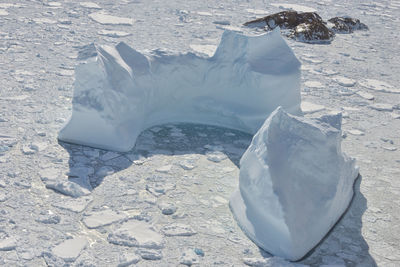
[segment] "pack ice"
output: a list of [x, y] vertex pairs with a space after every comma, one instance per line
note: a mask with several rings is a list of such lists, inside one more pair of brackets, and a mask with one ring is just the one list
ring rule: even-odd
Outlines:
[[321, 240], [334, 225], [349, 205], [353, 195], [353, 185], [358, 173], [358, 169], [355, 165], [355, 160], [349, 158], [341, 152], [341, 115], [327, 115], [317, 119], [310, 119], [289, 115], [281, 108], [277, 108], [269, 117], [254, 137], [251, 144], [241, 159], [240, 164], [239, 190], [232, 195], [230, 202], [231, 209], [238, 223], [242, 229], [254, 242], [267, 251], [275, 255], [291, 260], [299, 260]]
[[300, 63], [281, 36], [278, 29], [264, 35], [249, 37], [229, 31], [224, 32], [219, 46], [212, 57], [202, 57], [192, 53], [172, 55], [156, 50], [147, 56], [120, 42], [116, 47], [104, 46], [92, 46], [92, 50], [82, 54], [94, 56], [76, 68], [72, 115], [69, 121], [59, 134], [59, 139], [63, 141], [118, 151], [128, 151], [134, 146], [137, 136], [145, 129], [155, 125], [173, 122], [187, 122], [208, 124], [228, 127], [255, 134], [268, 115], [280, 105], [292, 114], [300, 113]]

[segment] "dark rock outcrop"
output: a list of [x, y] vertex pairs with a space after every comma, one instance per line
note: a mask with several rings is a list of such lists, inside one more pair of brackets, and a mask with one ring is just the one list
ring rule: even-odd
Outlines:
[[267, 27], [270, 31], [278, 26], [282, 29], [293, 29], [300, 24], [305, 23], [325, 23], [322, 19], [317, 13], [313, 12], [309, 12], [299, 13], [295, 11], [284, 11], [251, 21], [245, 23], [244, 26], [253, 27]]
[[335, 17], [330, 19], [327, 21], [335, 25], [332, 26], [332, 30], [337, 33], [351, 33], [355, 31], [356, 30], [368, 30], [368, 26], [363, 23], [361, 23], [359, 19], [356, 19], [348, 17]]
[[255, 28], [263, 28], [266, 30], [272, 30], [277, 27], [280, 27], [288, 37], [293, 38], [299, 41], [309, 43], [329, 43], [333, 40], [335, 33], [351, 33], [356, 30], [368, 30], [368, 27], [359, 20], [348, 17], [335, 17], [328, 20], [333, 26], [330, 28], [327, 24], [317, 13], [313, 12], [282, 11], [271, 15], [244, 23], [244, 26]]
[[278, 26], [282, 29], [286, 30], [290, 30], [287, 36], [298, 40], [303, 42], [312, 43], [328, 43], [332, 40], [334, 33], [326, 26], [326, 22], [315, 12], [301, 12], [299, 13], [295, 11], [283, 11], [278, 13], [267, 16], [266, 17], [247, 22], [243, 25], [250, 27], [263, 27], [268, 30], [272, 30]]
[[296, 26], [291, 32], [288, 36], [302, 42], [311, 43], [329, 43], [333, 40], [334, 34], [325, 24], [321, 23], [311, 22], [313, 23], [303, 23]]

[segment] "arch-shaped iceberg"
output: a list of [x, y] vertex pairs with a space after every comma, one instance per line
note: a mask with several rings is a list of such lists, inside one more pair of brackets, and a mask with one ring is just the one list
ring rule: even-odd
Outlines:
[[215, 125], [238, 129], [254, 135], [271, 112], [280, 105], [289, 112], [295, 114], [300, 112], [300, 63], [281, 36], [279, 30], [258, 36], [249, 37], [230, 31], [225, 31], [214, 56], [207, 58], [190, 53], [177, 55], [169, 55], [156, 50], [151, 56], [147, 56], [120, 42], [116, 47], [104, 46], [94, 46], [93, 57], [76, 68], [72, 117], [59, 133], [59, 140], [100, 148], [119, 151], [128, 151], [133, 148], [138, 135], [145, 129], [158, 124], [174, 122], [189, 122]]

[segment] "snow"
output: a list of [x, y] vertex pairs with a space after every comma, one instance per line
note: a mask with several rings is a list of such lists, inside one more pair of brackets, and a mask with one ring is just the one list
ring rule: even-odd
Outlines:
[[353, 195], [353, 184], [358, 175], [358, 169], [355, 165], [354, 159], [350, 159], [341, 152], [341, 146], [340, 115], [327, 115], [314, 119], [309, 119], [289, 115], [282, 108], [278, 108], [269, 117], [253, 138], [252, 142], [240, 161], [239, 190], [234, 193], [230, 202], [231, 209], [242, 230], [257, 244], [262, 248], [276, 256], [291, 260], [299, 260], [325, 236], [341, 216], [348, 206]]
[[337, 76], [333, 78], [334, 81], [340, 85], [346, 87], [353, 87], [356, 83], [356, 81], [352, 79], [342, 76]]
[[164, 226], [162, 229], [163, 234], [166, 236], [191, 236], [196, 234], [196, 231], [193, 230], [191, 226], [179, 223], [175, 223]]
[[117, 151], [128, 151], [134, 146], [137, 137], [143, 130], [155, 125], [172, 122], [190, 122], [224, 126], [252, 133], [256, 132], [270, 112], [280, 105], [293, 114], [300, 113], [300, 63], [281, 36], [278, 29], [269, 33], [253, 37], [244, 36], [230, 31], [224, 32], [220, 44], [213, 57], [207, 58], [191, 54], [177, 55], [165, 55], [155, 50], [152, 57], [140, 53], [121, 42], [116, 47], [104, 46], [95, 48], [97, 56], [85, 64], [77, 66], [72, 116], [67, 124], [59, 133], [59, 140]]
[[0, 16], [7, 16], [9, 14], [6, 10], [2, 9], [0, 9]]
[[400, 93], [400, 88], [397, 88], [393, 86], [386, 82], [374, 79], [366, 79], [361, 81], [360, 80], [360, 85], [366, 88], [376, 91], [384, 92], [389, 93]]
[[271, 3], [272, 6], [284, 9], [289, 9], [294, 10], [300, 12], [316, 12], [317, 10], [313, 8], [307, 6], [295, 4], [283, 3]]
[[115, 38], [126, 37], [132, 35], [132, 34], [127, 32], [121, 31], [105, 30], [101, 30], [97, 32], [99, 33], [97, 34], [101, 35]]
[[16, 249], [17, 244], [15, 239], [13, 238], [7, 237], [9, 238], [1, 239], [0, 240], [0, 251], [8, 251]]
[[317, 112], [324, 110], [325, 110], [325, 106], [309, 102], [305, 101], [302, 101], [301, 104], [301, 109], [304, 114], [309, 114]]
[[90, 213], [82, 219], [82, 221], [86, 227], [90, 229], [97, 228], [107, 225], [111, 224], [124, 219], [127, 218], [127, 215], [123, 213], [118, 212], [108, 209], [104, 209], [106, 210], [96, 211]]
[[91, 9], [102, 9], [98, 4], [91, 2], [80, 2], [80, 4], [79, 2], [80, 6]]
[[164, 241], [163, 236], [158, 233], [146, 222], [140, 221], [131, 220], [122, 224], [116, 230], [109, 234], [108, 239], [109, 242], [115, 244], [123, 246], [156, 249], [161, 249], [164, 245]]
[[133, 25], [134, 21], [132, 18], [128, 18], [115, 16], [109, 15], [103, 12], [95, 12], [97, 13], [92, 13], [88, 15], [91, 19], [103, 25], [129, 25], [127, 26]]
[[88, 244], [86, 238], [82, 237], [74, 237], [74, 238], [66, 240], [52, 249], [52, 253], [57, 257], [62, 258], [64, 261], [69, 262], [73, 262], [80, 254], [86, 247]]

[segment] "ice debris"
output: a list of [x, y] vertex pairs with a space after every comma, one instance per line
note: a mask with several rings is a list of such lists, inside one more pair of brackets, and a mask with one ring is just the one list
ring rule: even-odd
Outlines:
[[133, 247], [147, 248], [154, 249], [160, 249], [164, 247], [164, 241], [162, 236], [153, 229], [151, 225], [143, 221], [130, 220], [124, 223], [114, 231], [108, 235], [108, 241], [113, 244], [124, 246]]
[[230, 202], [231, 209], [238, 223], [246, 234], [259, 246], [277, 256], [292, 260], [299, 260], [321, 240], [337, 221], [346, 209], [353, 195], [353, 184], [358, 174], [358, 169], [355, 165], [355, 160], [349, 158], [341, 152], [341, 146], [340, 113], [336, 115], [326, 115], [320, 118], [310, 119], [289, 115], [281, 108], [277, 108], [269, 117], [254, 137], [251, 144], [241, 159], [240, 164], [239, 190], [232, 195]]
[[85, 249], [88, 243], [85, 237], [75, 237], [71, 239], [68, 239], [55, 247], [52, 250], [53, 255], [57, 257], [62, 259], [67, 262], [73, 262], [79, 256], [83, 249]]
[[267, 116], [279, 105], [292, 114], [300, 113], [300, 64], [290, 48], [282, 38], [278, 29], [266, 34], [250, 37], [228, 31], [224, 32], [219, 46], [212, 57], [201, 57], [190, 53], [182, 55], [168, 55], [159, 50], [153, 51], [152, 56], [143, 54], [120, 42], [116, 47], [91, 45], [85, 47], [85, 57], [92, 55], [85, 64], [79, 65], [75, 71], [75, 84], [72, 117], [59, 134], [59, 140], [112, 150], [128, 151], [134, 146], [137, 136], [145, 129], [158, 124], [172, 122], [188, 122], [219, 125], [241, 130], [254, 134], [259, 128]]

